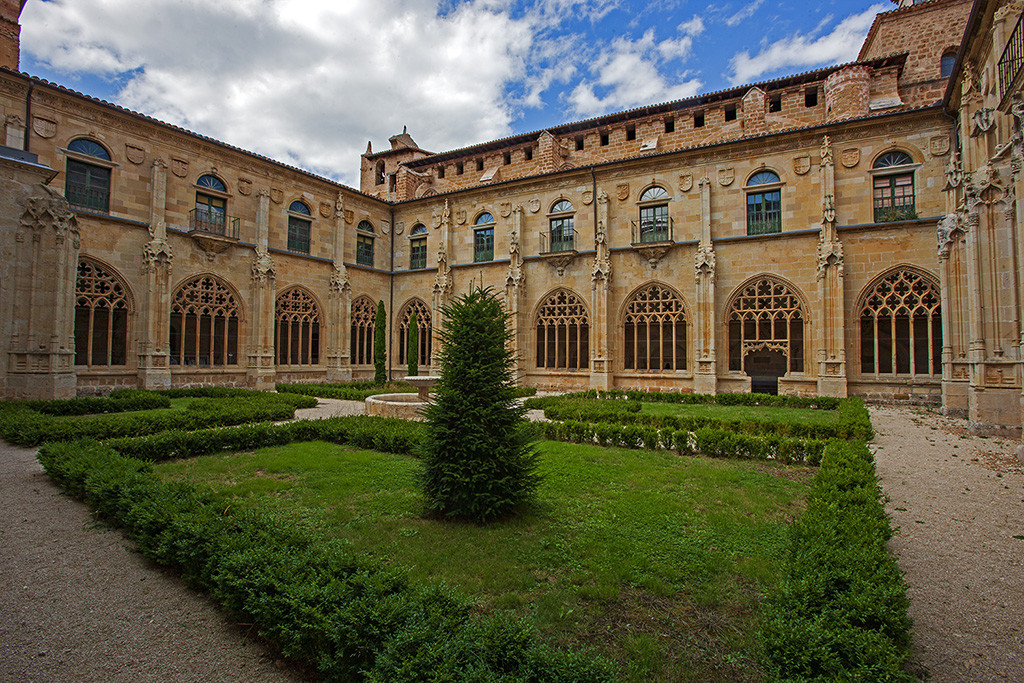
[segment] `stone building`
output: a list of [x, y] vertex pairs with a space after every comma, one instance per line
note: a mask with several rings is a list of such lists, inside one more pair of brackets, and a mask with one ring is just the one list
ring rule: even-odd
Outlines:
[[7, 148], [0, 153], [0, 250], [0, 353], [0, 386], [7, 397], [64, 396], [128, 387], [222, 384], [271, 388], [275, 382], [361, 380], [372, 376], [374, 314], [379, 300], [387, 309], [390, 372], [403, 375], [410, 313], [418, 312], [420, 367], [430, 371], [445, 302], [476, 285], [503, 291], [513, 320], [522, 383], [543, 388], [629, 388], [702, 392], [761, 391], [930, 403], [970, 416], [979, 429], [1019, 431], [1022, 414], [1020, 220], [1017, 215], [1019, 60], [1005, 67], [1003, 48], [1018, 39], [1021, 2], [953, 0], [905, 1], [877, 17], [855, 62], [609, 115], [436, 154], [420, 148], [406, 130], [390, 139], [390, 149], [363, 154], [359, 191], [17, 72], [18, 1], [0, 0], [0, 94]]

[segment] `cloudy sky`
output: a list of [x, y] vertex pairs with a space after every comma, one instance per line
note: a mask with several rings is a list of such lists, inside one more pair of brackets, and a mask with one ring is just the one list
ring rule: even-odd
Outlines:
[[694, 0], [219, 0], [28, 0], [22, 14], [22, 71], [355, 186], [360, 156], [369, 140], [378, 151], [405, 125], [422, 148], [441, 151], [647, 104], [663, 102], [854, 59], [875, 14], [895, 7], [880, 0], [730, 0], [712, 3]]

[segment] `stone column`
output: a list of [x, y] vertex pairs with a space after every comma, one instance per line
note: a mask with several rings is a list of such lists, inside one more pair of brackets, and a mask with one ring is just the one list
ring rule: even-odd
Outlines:
[[[1018, 289], [1024, 285], [1024, 96], [1019, 92], [1014, 95], [1011, 106], [1012, 121], [1013, 125], [1011, 167], [1011, 183], [1013, 190], [1013, 200], [1011, 209], [1014, 214], [1012, 234], [1015, 240], [1017, 261], [1018, 317], [1020, 324], [1020, 338], [1017, 352], [1018, 364], [1017, 377], [1022, 383], [1022, 393], [1019, 399], [1020, 426], [1024, 432], [1024, 293]], [[1018, 449], [1018, 456], [1024, 456], [1024, 451]]]
[[822, 209], [821, 231], [817, 248], [817, 268], [816, 277], [819, 289], [819, 324], [817, 360], [818, 364], [818, 395], [842, 398], [847, 397], [847, 385], [845, 340], [844, 252], [836, 227], [836, 218], [833, 156], [830, 141], [827, 135], [823, 138], [821, 149], [820, 173], [822, 193], [821, 205]]
[[161, 158], [155, 158], [151, 168], [151, 193], [150, 240], [143, 249], [142, 272], [145, 288], [140, 297], [136, 329], [138, 341], [138, 379], [140, 387], [146, 389], [162, 389], [171, 387], [171, 376], [168, 359], [169, 349], [170, 282], [173, 254], [167, 239], [165, 218], [166, 202], [166, 164]]
[[350, 308], [351, 288], [346, 267], [344, 262], [345, 226], [343, 196], [339, 191], [335, 206], [334, 221], [333, 270], [329, 284], [328, 307], [325, 317], [327, 328], [327, 381], [332, 382], [351, 381], [351, 368], [349, 362], [349, 350], [348, 335], [350, 324]]
[[597, 223], [597, 232], [595, 240], [595, 257], [592, 272], [592, 291], [593, 323], [591, 327], [591, 363], [590, 388], [607, 390], [612, 388], [613, 380], [613, 368], [609, 349], [610, 325], [609, 313], [611, 292], [611, 280], [612, 272], [607, 242], [609, 197], [604, 190], [600, 190], [596, 199]]
[[252, 294], [250, 302], [251, 313], [249, 343], [247, 358], [247, 383], [250, 387], [263, 390], [272, 390], [275, 384], [276, 374], [273, 334], [276, 286], [276, 269], [268, 251], [270, 196], [268, 190], [262, 189], [257, 192], [258, 205], [256, 215], [256, 240], [255, 255], [252, 265]]
[[694, 372], [694, 393], [715, 394], [717, 390], [716, 333], [717, 326], [715, 282], [716, 276], [715, 270], [716, 265], [711, 232], [711, 206], [710, 202], [711, 180], [705, 175], [699, 182], [701, 221], [700, 241], [695, 258], [695, 275], [697, 296], [693, 328], [696, 333], [694, 348], [696, 358]]
[[447, 198], [441, 214], [434, 222], [434, 228], [441, 231], [437, 259], [437, 272], [433, 289], [432, 308], [432, 352], [436, 358], [442, 349], [441, 332], [443, 328], [444, 320], [443, 310], [450, 300], [453, 289], [453, 278], [451, 268], [448, 262], [449, 255], [450, 217], [450, 207]]
[[521, 377], [525, 370], [526, 359], [522, 355], [523, 351], [522, 334], [521, 307], [522, 300], [525, 295], [525, 277], [521, 252], [520, 241], [524, 226], [524, 208], [520, 205], [516, 205], [512, 212], [512, 227], [510, 235], [510, 260], [506, 276], [506, 304], [509, 315], [509, 325], [511, 329], [511, 340], [510, 349], [516, 359], [517, 377]]
[[6, 374], [6, 397], [16, 399], [40, 399], [73, 398], [78, 391], [74, 365], [75, 343], [74, 334], [76, 281], [80, 240], [76, 217], [60, 193], [42, 184], [31, 186], [5, 182], [4, 192], [11, 208], [23, 207], [14, 235], [14, 267], [4, 271], [12, 316], [6, 329], [10, 330]]
[[944, 413], [949, 415], [966, 416], [968, 411], [969, 366], [967, 362], [967, 334], [968, 320], [967, 305], [964, 298], [966, 262], [965, 249], [965, 233], [966, 225], [963, 200], [963, 177], [958, 154], [954, 151], [945, 172], [946, 215], [939, 221], [937, 232], [943, 343], [942, 352], [942, 404]]

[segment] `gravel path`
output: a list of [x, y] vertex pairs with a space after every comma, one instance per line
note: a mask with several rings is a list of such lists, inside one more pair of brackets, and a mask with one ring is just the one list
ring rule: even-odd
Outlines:
[[47, 478], [35, 458], [35, 449], [16, 448], [0, 441], [0, 681], [159, 682], [218, 681], [274, 682], [303, 680], [271, 659], [266, 647], [246, 636], [246, 628], [233, 624], [209, 601], [140, 556], [121, 532], [95, 525], [86, 506], [66, 496]]
[[943, 417], [929, 411], [886, 407], [871, 408], [871, 418], [877, 434], [874, 444], [878, 472], [889, 501], [886, 507], [899, 531], [890, 543], [908, 580], [914, 631], [914, 666], [930, 670], [932, 683], [998, 681], [1024, 681], [1024, 465], [1015, 458], [1016, 441], [971, 435], [964, 420]]
[[322, 398], [318, 398], [318, 405], [312, 408], [295, 410], [295, 420], [318, 419], [365, 414], [365, 405], [363, 401], [356, 401]]

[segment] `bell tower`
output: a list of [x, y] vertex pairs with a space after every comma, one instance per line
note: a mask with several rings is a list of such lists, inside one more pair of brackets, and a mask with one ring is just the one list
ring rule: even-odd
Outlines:
[[19, 72], [20, 32], [19, 16], [27, 0], [0, 0], [0, 67], [4, 67]]

